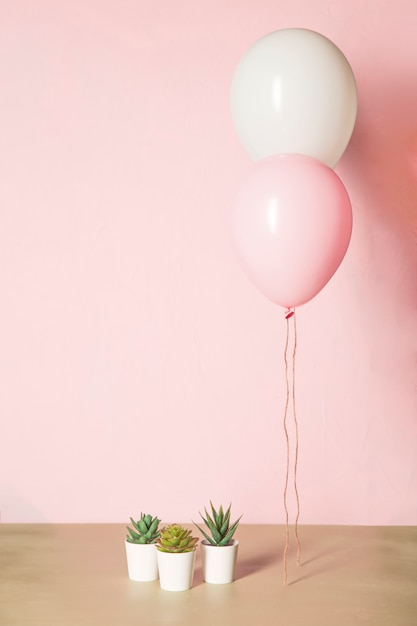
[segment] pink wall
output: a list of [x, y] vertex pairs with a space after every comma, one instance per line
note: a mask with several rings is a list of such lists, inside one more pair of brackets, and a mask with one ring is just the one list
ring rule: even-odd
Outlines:
[[158, 0], [3, 0], [0, 5], [0, 460], [0, 513], [2, 522], [123, 522], [145, 510], [171, 521], [194, 519], [210, 498], [233, 506], [246, 522], [284, 522], [282, 493], [285, 471], [285, 445], [283, 432], [285, 323], [282, 311], [259, 294], [239, 268], [228, 235], [228, 211], [238, 186], [252, 166], [234, 131], [229, 111], [229, 86], [238, 59], [254, 41], [272, 30], [293, 26], [318, 30], [342, 49], [352, 65], [358, 84], [360, 111], [351, 144], [336, 169], [351, 196], [355, 220], [353, 238], [345, 262], [321, 294], [298, 310], [297, 407], [300, 431], [299, 485], [302, 523], [417, 524], [416, 280], [417, 174], [417, 9], [414, 0], [367, 2], [360, 0], [280, 0]]

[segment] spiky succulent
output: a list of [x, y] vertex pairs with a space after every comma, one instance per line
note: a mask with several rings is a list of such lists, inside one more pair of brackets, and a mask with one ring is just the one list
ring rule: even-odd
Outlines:
[[136, 522], [132, 517], [130, 518], [133, 528], [127, 527], [129, 533], [126, 537], [126, 539], [129, 543], [140, 544], [155, 544], [160, 535], [159, 528], [159, 524], [161, 520], [148, 514], [141, 513], [141, 518]]
[[181, 524], [171, 524], [161, 530], [159, 538], [156, 545], [158, 550], [162, 552], [179, 553], [190, 552], [194, 550], [199, 540], [198, 538], [192, 536], [192, 531], [184, 528]]
[[225, 513], [221, 504], [218, 511], [215, 509], [211, 501], [210, 502], [212, 515], [210, 516], [205, 507], [206, 518], [200, 512], [200, 514], [206, 526], [210, 532], [211, 536], [199, 526], [195, 524], [205, 538], [211, 545], [218, 546], [224, 546], [229, 544], [232, 540], [234, 534], [240, 522], [241, 516], [230, 525], [231, 503]]

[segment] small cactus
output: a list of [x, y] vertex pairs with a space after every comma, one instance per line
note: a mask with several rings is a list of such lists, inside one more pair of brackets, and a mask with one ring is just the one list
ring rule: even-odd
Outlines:
[[205, 538], [211, 545], [218, 546], [223, 546], [228, 545], [231, 541], [240, 521], [242, 515], [234, 522], [230, 526], [231, 503], [225, 513], [224, 513], [222, 505], [217, 512], [212, 503], [210, 502], [212, 517], [208, 514], [207, 509], [205, 509], [206, 517], [199, 513], [208, 529], [210, 530], [211, 536], [196, 524], [195, 524]]
[[161, 530], [159, 538], [156, 545], [157, 549], [162, 552], [177, 553], [181, 553], [190, 552], [194, 550], [199, 540], [197, 537], [192, 537], [192, 531], [186, 529], [179, 524], [171, 524]]
[[127, 527], [129, 533], [126, 537], [126, 539], [129, 543], [140, 544], [155, 544], [160, 535], [159, 528], [159, 524], [161, 520], [148, 514], [141, 513], [140, 519], [136, 522], [130, 517], [133, 528]]

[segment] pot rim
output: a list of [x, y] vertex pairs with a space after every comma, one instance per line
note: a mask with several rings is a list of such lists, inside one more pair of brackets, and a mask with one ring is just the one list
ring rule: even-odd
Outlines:
[[228, 548], [233, 547], [237, 545], [239, 545], [239, 541], [237, 539], [233, 539], [227, 544], [223, 546], [215, 545], [214, 545], [210, 543], [205, 539], [203, 539], [200, 544], [206, 546], [204, 547], [213, 548]]
[[175, 556], [183, 556], [181, 555], [191, 554], [196, 552], [196, 548], [192, 549], [194, 550], [183, 552], [172, 552], [161, 550], [160, 550], [156, 547], [158, 553], [163, 554], [167, 554]]
[[127, 539], [125, 539], [125, 544], [133, 546], [144, 547], [152, 546], [156, 547], [156, 544], [154, 543], [147, 543], [143, 544], [127, 541]]

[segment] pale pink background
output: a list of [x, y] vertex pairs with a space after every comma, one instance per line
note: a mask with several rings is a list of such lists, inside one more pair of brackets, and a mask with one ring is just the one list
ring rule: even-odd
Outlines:
[[[358, 83], [360, 110], [351, 144], [336, 169], [350, 193], [355, 217], [352, 244], [339, 271], [320, 295], [298, 310], [297, 405], [300, 428], [299, 485], [302, 523], [375, 524], [417, 524], [416, 240], [417, 206], [417, 6], [414, 0], [366, 2], [362, 0], [161, 0], [1, 0], [0, 7], [0, 513], [2, 522], [123, 522], [145, 510], [172, 522], [193, 520], [208, 501], [229, 503], [245, 522], [284, 522], [282, 493], [285, 471], [285, 444], [283, 432], [285, 322], [282, 311], [259, 294], [240, 269], [229, 239], [228, 214], [235, 192], [252, 165], [235, 134], [229, 111], [229, 85], [237, 62], [251, 44], [266, 33], [289, 26], [318, 30], [340, 47], [350, 61]], [[294, 516], [294, 498], [290, 495], [290, 518]]]

